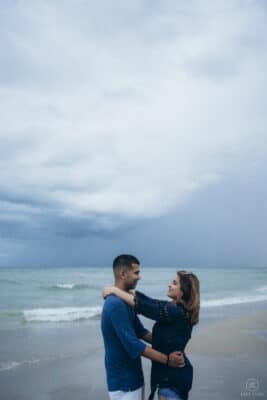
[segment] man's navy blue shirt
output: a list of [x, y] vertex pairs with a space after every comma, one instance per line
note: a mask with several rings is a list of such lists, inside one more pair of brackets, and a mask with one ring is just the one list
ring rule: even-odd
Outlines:
[[103, 309], [101, 325], [105, 348], [105, 364], [107, 376], [108, 391], [133, 391], [143, 386], [144, 380], [141, 362], [141, 356], [146, 346], [140, 339], [144, 337], [148, 332], [143, 326], [133, 309], [118, 297], [114, 295], [111, 295], [106, 298]]

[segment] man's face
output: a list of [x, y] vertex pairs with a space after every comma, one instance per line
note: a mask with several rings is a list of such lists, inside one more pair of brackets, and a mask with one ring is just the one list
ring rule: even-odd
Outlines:
[[140, 265], [136, 264], [132, 264], [132, 266], [131, 270], [129, 270], [125, 271], [125, 278], [124, 282], [125, 286], [125, 290], [128, 290], [135, 289], [136, 286], [138, 282], [141, 278], [140, 271]]

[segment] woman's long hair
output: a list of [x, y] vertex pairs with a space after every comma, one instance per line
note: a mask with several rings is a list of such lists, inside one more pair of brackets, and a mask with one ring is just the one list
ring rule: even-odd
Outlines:
[[180, 279], [181, 290], [183, 291], [183, 295], [179, 303], [183, 304], [186, 310], [189, 311], [190, 317], [190, 321], [192, 326], [196, 325], [199, 321], [200, 299], [200, 286], [199, 281], [197, 277], [194, 273], [183, 270], [176, 272]]

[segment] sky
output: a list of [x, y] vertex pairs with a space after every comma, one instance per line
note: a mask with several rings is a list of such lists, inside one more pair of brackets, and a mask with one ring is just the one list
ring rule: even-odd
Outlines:
[[115, 256], [121, 253], [134, 254], [146, 266], [225, 267], [267, 266], [267, 196], [266, 179], [267, 157], [267, 2], [262, 0], [201, 0], [127, 1], [67, 1], [9, 0], [0, 4], [0, 164], [0, 266], [109, 266]]

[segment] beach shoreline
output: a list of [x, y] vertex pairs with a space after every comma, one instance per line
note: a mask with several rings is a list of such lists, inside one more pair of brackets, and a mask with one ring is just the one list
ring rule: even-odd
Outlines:
[[[235, 316], [200, 325], [195, 330], [187, 348], [186, 352], [194, 367], [194, 378], [193, 387], [190, 393], [190, 400], [223, 399], [234, 400], [254, 395], [261, 398], [267, 398], [267, 388], [265, 383], [267, 350], [267, 317], [262, 309], [255, 314], [251, 312], [246, 315]], [[9, 369], [0, 371], [0, 394], [2, 400], [63, 400], [108, 399], [106, 385], [104, 365], [104, 352], [100, 330], [100, 321], [94, 321], [94, 327], [87, 332], [89, 324], [85, 325], [81, 324], [68, 334], [66, 326], [55, 332], [50, 328], [53, 333], [52, 340], [60, 340], [64, 356], [44, 359], [39, 362], [25, 364]], [[149, 381], [150, 361], [143, 358], [143, 366], [146, 384], [146, 396], [149, 392]], [[69, 348], [75, 343], [87, 339], [90, 344], [86, 350], [79, 352], [77, 347], [72, 353]], [[257, 388], [257, 392], [251, 392], [250, 382]], [[41, 338], [39, 330], [36, 334]]]

